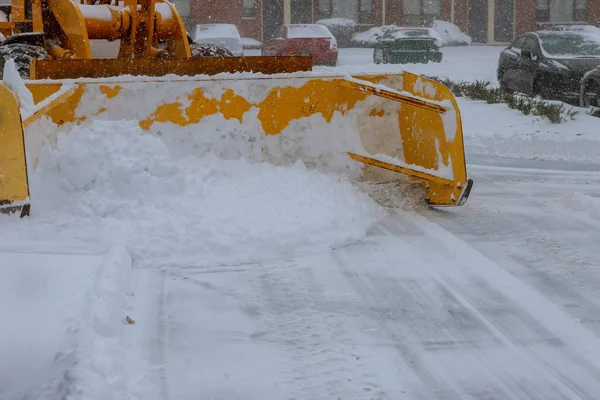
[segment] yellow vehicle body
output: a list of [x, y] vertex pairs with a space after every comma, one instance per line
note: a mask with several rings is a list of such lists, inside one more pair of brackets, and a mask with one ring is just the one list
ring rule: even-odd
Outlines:
[[[373, 170], [406, 175], [421, 183], [431, 206], [455, 206], [465, 204], [473, 182], [467, 178], [461, 117], [457, 102], [451, 92], [443, 84], [409, 73], [355, 76], [312, 73], [312, 57], [191, 57], [190, 43], [176, 8], [166, 0], [128, 0], [121, 2], [98, 0], [93, 3], [78, 3], [71, 0], [30, 0], [28, 10], [24, 0], [13, 0], [10, 22], [0, 22], [0, 30], [11, 40], [11, 35], [18, 39], [29, 23], [29, 32], [41, 34], [48, 59], [33, 59], [29, 67], [29, 79], [16, 83], [18, 73], [5, 70], [5, 84], [0, 86], [0, 211], [29, 215], [31, 202], [27, 175], [36, 169], [40, 143], [55, 144], [59, 135], [69, 134], [75, 126], [84, 127], [98, 120], [114, 121], [135, 120], [144, 132], [161, 136], [165, 140], [184, 142], [184, 146], [220, 149], [224, 156], [283, 164], [301, 160], [309, 166], [347, 174], [355, 179], [374, 178]], [[90, 39], [121, 40], [117, 59], [92, 59]], [[215, 123], [227, 131], [214, 132]]]

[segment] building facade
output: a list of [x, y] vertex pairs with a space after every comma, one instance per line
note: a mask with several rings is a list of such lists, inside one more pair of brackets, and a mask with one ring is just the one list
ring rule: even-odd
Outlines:
[[389, 24], [408, 26], [425, 26], [435, 19], [450, 21], [472, 37], [475, 43], [505, 43], [511, 41], [516, 35], [529, 31], [543, 29], [549, 25], [563, 23], [600, 24], [600, 0], [173, 0], [177, 7], [181, 12], [189, 30], [196, 24], [211, 23], [235, 23], [242, 36], [254, 38], [261, 41], [268, 40], [283, 23], [312, 23], [324, 18], [347, 18], [355, 20], [361, 30], [374, 26]]

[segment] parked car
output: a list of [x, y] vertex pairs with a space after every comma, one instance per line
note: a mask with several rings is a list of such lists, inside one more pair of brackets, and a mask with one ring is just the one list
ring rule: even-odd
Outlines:
[[581, 83], [580, 88], [580, 105], [583, 107], [596, 107], [600, 108], [600, 66], [594, 69], [587, 72], [584, 76]]
[[581, 80], [585, 73], [600, 65], [600, 36], [583, 32], [569, 31], [556, 32], [552, 31], [538, 31], [526, 33], [520, 36], [501, 52], [497, 70], [497, 78], [502, 88], [516, 91], [531, 95], [539, 95], [544, 98], [562, 100], [571, 103], [579, 103]]
[[398, 63], [402, 64], [407, 63], [416, 63], [441, 62], [443, 58], [443, 53], [441, 52], [437, 43], [437, 38], [429, 34], [429, 29], [409, 28], [399, 28], [392, 30], [388, 30], [381, 36], [377, 38], [373, 53], [373, 60], [375, 64], [386, 63]]
[[236, 26], [232, 24], [197, 24], [195, 28], [194, 42], [198, 44], [212, 44], [221, 46], [226, 48], [235, 56], [243, 56], [243, 48], [241, 38]]
[[265, 41], [263, 48], [263, 54], [266, 56], [309, 55], [313, 55], [313, 64], [334, 66], [337, 65], [338, 55], [337, 41], [326, 26], [318, 24], [285, 24], [279, 29], [271, 40]]

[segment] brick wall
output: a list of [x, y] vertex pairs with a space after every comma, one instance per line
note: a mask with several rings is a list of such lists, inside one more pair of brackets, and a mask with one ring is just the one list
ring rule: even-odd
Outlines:
[[536, 0], [518, 0], [516, 3], [516, 13], [515, 30], [517, 36], [526, 32], [539, 30], [541, 26], [537, 24], [537, 15]]
[[588, 0], [588, 23], [592, 24], [593, 25], [599, 25], [600, 23], [600, 0]]
[[[256, 18], [251, 19], [243, 18], [242, 13], [243, 9], [241, 4], [241, 0], [191, 0], [191, 18], [192, 24], [221, 23], [228, 23], [236, 25], [242, 37], [250, 37], [261, 41], [262, 33], [262, 23], [261, 18], [262, 0], [255, 0], [257, 8]], [[193, 35], [193, 31], [189, 33]]]

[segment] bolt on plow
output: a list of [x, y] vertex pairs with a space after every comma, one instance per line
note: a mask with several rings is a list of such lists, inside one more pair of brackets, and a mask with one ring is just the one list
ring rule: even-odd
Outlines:
[[[211, 56], [191, 51], [197, 46], [188, 36], [175, 7], [168, 1], [127, 1], [114, 4], [103, 2], [80, 4], [70, 0], [35, 0], [22, 5], [27, 12], [23, 15], [18, 7], [23, 0], [13, 0], [11, 22], [0, 22], [0, 29], [8, 39], [0, 47], [0, 54], [12, 54], [3, 67], [3, 81], [0, 90], [0, 211], [28, 215], [31, 208], [28, 174], [36, 170], [41, 145], [54, 146], [59, 135], [103, 121], [136, 120], [143, 132], [161, 136], [170, 147], [191, 155], [212, 151], [224, 157], [243, 157], [253, 161], [287, 164], [299, 161], [326, 171], [345, 173], [354, 179], [363, 179], [368, 171], [405, 175], [423, 187], [430, 206], [460, 206], [466, 202], [474, 182], [467, 177], [460, 110], [452, 93], [442, 84], [411, 73], [350, 75], [322, 74], [312, 71], [312, 56], [268, 57]], [[90, 47], [93, 40], [104, 40], [116, 47], [113, 58], [93, 57]], [[18, 53], [32, 47], [39, 49], [33, 57]], [[19, 63], [25, 57], [31, 62]]]

